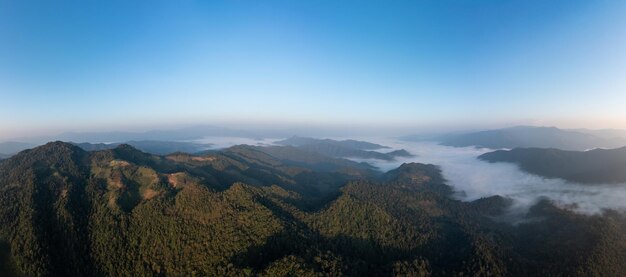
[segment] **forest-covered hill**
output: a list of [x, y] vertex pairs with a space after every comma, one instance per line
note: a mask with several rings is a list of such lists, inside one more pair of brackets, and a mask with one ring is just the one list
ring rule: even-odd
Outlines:
[[451, 191], [435, 165], [405, 164], [387, 173], [380, 173], [365, 164], [309, 153], [295, 147], [262, 147], [238, 146], [201, 155], [178, 153], [165, 156], [147, 154], [127, 145], [91, 153], [64, 142], [54, 142], [21, 153], [0, 163], [0, 270], [8, 276], [339, 276], [618, 276], [626, 271], [626, 220], [622, 214], [614, 212], [593, 216], [580, 215], [556, 207], [547, 200], [534, 206], [518, 225], [508, 224], [506, 211], [510, 201], [496, 196], [468, 203], [450, 198]]

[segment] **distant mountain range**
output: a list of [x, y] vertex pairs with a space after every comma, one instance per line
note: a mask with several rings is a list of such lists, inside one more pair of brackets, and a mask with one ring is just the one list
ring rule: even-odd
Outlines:
[[548, 178], [559, 178], [574, 182], [591, 184], [626, 183], [626, 147], [615, 149], [598, 149], [587, 151], [567, 151], [555, 149], [525, 148], [517, 148], [509, 151], [501, 150], [484, 154], [478, 157], [479, 159], [491, 162], [508, 162], [517, 164], [525, 171]]
[[296, 146], [297, 147], [315, 144], [325, 143], [347, 148], [355, 149], [360, 150], [374, 150], [388, 148], [388, 147], [378, 144], [362, 141], [352, 140], [345, 140], [321, 139], [312, 138], [306, 137], [293, 136], [289, 138], [278, 142], [277, 143], [284, 145]]
[[162, 130], [159, 129], [142, 132], [126, 132], [122, 131], [102, 132], [67, 132], [52, 136], [25, 137], [12, 139], [12, 141], [24, 142], [33, 145], [40, 145], [50, 141], [67, 141], [96, 143], [115, 143], [129, 141], [141, 141], [145, 140], [168, 141], [175, 141], [194, 140], [209, 137], [232, 137], [249, 138], [256, 139], [264, 136], [254, 132], [207, 125], [194, 126], [181, 128]]
[[161, 141], [146, 140], [144, 141], [129, 141], [122, 143], [111, 143], [107, 144], [103, 143], [98, 143], [94, 144], [90, 143], [73, 143], [76, 145], [87, 151], [95, 151], [113, 149], [122, 144], [128, 144], [144, 152], [159, 155], [164, 155], [176, 152], [196, 153], [205, 150], [211, 146], [211, 144], [205, 144], [189, 142]]
[[318, 139], [294, 136], [292, 137], [281, 141], [277, 141], [276, 144], [293, 146], [304, 150], [334, 157], [343, 158], [379, 159], [382, 160], [393, 160], [397, 157], [407, 157], [412, 156], [409, 152], [403, 149], [385, 153], [372, 150], [385, 149], [390, 147], [363, 141], [347, 140]]
[[25, 149], [28, 149], [36, 146], [35, 144], [20, 142], [12, 141], [9, 141], [5, 142], [0, 142], [0, 155], [9, 156], [13, 154], [17, 153]]
[[[23, 150], [32, 148], [43, 144], [49, 141], [68, 141], [82, 143], [86, 143], [82, 145], [94, 149], [100, 147], [103, 149], [113, 147], [122, 143], [129, 143], [136, 146], [141, 149], [151, 153], [162, 154], [177, 147], [160, 148], [165, 147], [165, 143], [149, 146], [150, 142], [172, 142], [171, 146], [180, 141], [186, 141], [200, 139], [208, 137], [234, 137], [258, 139], [259, 135], [252, 132], [225, 128], [207, 125], [196, 126], [167, 130], [154, 130], [143, 132], [124, 132], [120, 131], [106, 132], [68, 132], [53, 136], [45, 136], [16, 138], [6, 142], [0, 142], [0, 155], [9, 156]], [[99, 146], [89, 146], [86, 144], [102, 144]], [[184, 146], [187, 149], [196, 150], [189, 146]], [[182, 143], [178, 143], [178, 147], [184, 147]], [[105, 146], [104, 144], [110, 144], [110, 146]]]
[[601, 136], [596, 134], [592, 134], [592, 131], [584, 132], [577, 130], [566, 130], [553, 127], [541, 127], [520, 126], [516, 127], [460, 134], [454, 134], [441, 136], [437, 140], [444, 145], [458, 147], [465, 147], [472, 146], [496, 149], [507, 148], [511, 149], [520, 147], [527, 148], [533, 147], [540, 148], [555, 148], [565, 150], [586, 150], [596, 148], [614, 148], [626, 146], [626, 138]]
[[601, 137], [608, 138], [626, 138], [626, 130], [616, 129], [600, 129], [596, 130], [586, 129], [572, 129], [572, 131], [577, 131], [582, 133], [586, 133]]
[[[181, 152], [194, 153], [206, 150], [211, 144], [196, 143], [190, 142], [162, 141], [150, 140], [144, 140], [140, 141], [130, 141], [114, 143], [72, 143], [87, 151], [94, 151], [112, 149], [122, 144], [127, 144], [148, 153], [159, 155], [163, 155], [175, 152]], [[30, 143], [10, 142], [4, 142], [0, 144], [0, 158], [7, 158], [21, 151], [38, 146]]]
[[68, 141], [97, 142], [111, 142], [130, 141], [147, 140], [172, 141], [191, 140], [214, 136], [225, 137], [259, 138], [259, 136], [251, 132], [231, 129], [213, 126], [195, 126], [170, 130], [153, 130], [145, 132], [136, 133], [130, 132], [81, 132], [63, 133], [56, 138], [57, 140]]

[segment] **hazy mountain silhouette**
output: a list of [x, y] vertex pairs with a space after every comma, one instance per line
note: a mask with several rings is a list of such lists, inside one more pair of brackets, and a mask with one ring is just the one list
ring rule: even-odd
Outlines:
[[439, 140], [443, 145], [459, 147], [475, 146], [495, 149], [506, 148], [530, 147], [545, 148], [556, 148], [566, 150], [584, 150], [596, 148], [613, 148], [626, 146], [626, 139], [622, 138], [611, 138], [603, 137], [577, 131], [559, 129], [554, 127], [541, 127], [519, 126], [518, 127], [450, 135], [440, 137]]
[[626, 183], [626, 147], [615, 149], [596, 149], [588, 151], [566, 151], [555, 149], [531, 148], [518, 148], [508, 151], [501, 150], [484, 154], [478, 158], [490, 162], [509, 162], [517, 164], [524, 170], [530, 173], [549, 178], [561, 178], [569, 181], [581, 183], [597, 184], [616, 183]]
[[28, 143], [12, 141], [8, 141], [6, 142], [0, 142], [0, 155], [9, 156], [16, 153], [26, 149], [28, 149], [36, 146], [36, 145]]
[[290, 138], [276, 142], [276, 144], [293, 146], [307, 151], [319, 153], [325, 155], [342, 158], [356, 158], [369, 159], [392, 160], [396, 157], [407, 157], [412, 155], [407, 151], [402, 149], [385, 153], [372, 150], [386, 149], [390, 147], [363, 141], [347, 140], [318, 139], [294, 136]]
[[111, 143], [107, 144], [103, 143], [98, 143], [94, 144], [90, 143], [73, 143], [76, 145], [87, 151], [92, 151], [113, 149], [122, 144], [128, 144], [142, 151], [153, 154], [162, 155], [178, 152], [196, 153], [205, 150], [211, 146], [211, 144], [206, 144], [187, 142], [163, 141], [145, 140], [143, 141], [129, 141], [121, 143]]

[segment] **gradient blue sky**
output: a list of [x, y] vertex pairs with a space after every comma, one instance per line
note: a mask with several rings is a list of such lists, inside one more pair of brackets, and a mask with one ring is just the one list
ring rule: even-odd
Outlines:
[[127, 129], [192, 124], [244, 125], [355, 124], [366, 126], [499, 126], [520, 124], [557, 125], [563, 127], [626, 128], [626, 1], [468, 1], [126, 1], [15, 1], [0, 1], [0, 137], [63, 131]]

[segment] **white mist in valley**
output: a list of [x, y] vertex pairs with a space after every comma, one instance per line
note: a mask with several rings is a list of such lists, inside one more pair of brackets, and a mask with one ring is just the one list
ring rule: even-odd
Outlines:
[[258, 139], [239, 137], [232, 137], [214, 136], [209, 137], [205, 137], [201, 139], [193, 140], [190, 142], [205, 144], [209, 144], [209, 147], [206, 148], [216, 150], [226, 148], [237, 145], [243, 145], [241, 144], [256, 146], [265, 146], [272, 145], [276, 139]]
[[359, 161], [365, 161], [385, 171], [398, 167], [403, 163], [413, 162], [434, 164], [439, 166], [446, 181], [456, 192], [455, 197], [461, 200], [470, 201], [489, 196], [498, 195], [515, 200], [513, 209], [525, 210], [542, 198], [548, 198], [558, 205], [584, 214], [596, 214], [608, 209], [626, 211], [626, 184], [608, 185], [588, 185], [572, 183], [561, 179], [548, 179], [521, 171], [517, 165], [509, 163], [490, 163], [476, 159], [480, 155], [494, 150], [469, 147], [460, 148], [444, 146], [431, 142], [410, 142], [386, 139], [365, 140], [374, 142], [397, 149], [404, 149], [416, 156], [407, 158], [399, 158], [393, 161], [351, 159]]

